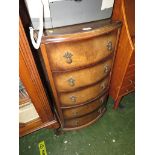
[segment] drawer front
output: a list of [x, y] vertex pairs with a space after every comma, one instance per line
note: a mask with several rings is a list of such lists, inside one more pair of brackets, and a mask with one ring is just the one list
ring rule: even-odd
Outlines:
[[109, 81], [109, 77], [107, 77], [107, 78], [98, 83], [94, 85], [77, 91], [69, 93], [61, 93], [59, 97], [60, 101], [62, 106], [68, 106], [80, 104], [84, 102], [86, 102], [94, 98], [95, 98], [103, 92], [107, 90]]
[[48, 57], [51, 68], [53, 71], [62, 70], [66, 70], [86, 66], [99, 61], [106, 57], [112, 53], [113, 53], [115, 47], [117, 35], [117, 31], [113, 31], [113, 32], [96, 37], [88, 39], [78, 41], [61, 43], [47, 44], [46, 47]]
[[107, 75], [108, 75], [111, 70], [112, 63], [112, 59], [109, 60], [105, 62], [94, 66], [89, 68], [82, 69], [77, 71], [62, 73], [53, 73], [53, 75], [57, 91], [60, 92], [67, 92], [76, 90], [78, 88], [85, 87], [83, 86], [88, 86], [97, 82], [101, 80]]
[[107, 94], [94, 101], [88, 104], [80, 106], [81, 107], [71, 108], [63, 109], [62, 112], [63, 110], [63, 115], [65, 119], [68, 119], [82, 116], [92, 112], [99, 108], [102, 104], [104, 104], [107, 98]]
[[97, 110], [85, 116], [81, 117], [68, 120], [65, 120], [64, 123], [64, 127], [67, 128], [72, 128], [81, 126], [90, 122], [97, 118], [100, 114], [101, 116], [102, 111], [106, 110], [104, 109], [106, 108], [102, 107]]

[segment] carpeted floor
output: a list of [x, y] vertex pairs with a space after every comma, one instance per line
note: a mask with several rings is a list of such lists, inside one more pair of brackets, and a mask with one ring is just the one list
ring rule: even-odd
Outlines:
[[107, 111], [104, 116], [100, 119], [94, 124], [86, 128], [77, 131], [67, 132], [64, 135], [56, 136], [52, 130], [48, 129], [42, 129], [36, 132], [20, 138], [20, 144], [19, 142], [20, 151], [19, 149], [20, 155], [40, 155], [38, 144], [39, 142], [44, 141], [46, 146], [47, 155], [134, 155], [135, 153], [135, 93], [131, 93], [124, 97], [121, 102], [126, 107], [123, 109], [112, 110], [113, 104], [113, 99], [109, 98], [107, 107]]

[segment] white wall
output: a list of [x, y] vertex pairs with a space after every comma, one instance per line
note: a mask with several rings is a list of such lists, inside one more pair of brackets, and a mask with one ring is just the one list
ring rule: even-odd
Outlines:
[[26, 4], [28, 8], [29, 13], [31, 18], [38, 18], [39, 16], [39, 12], [43, 10], [41, 9], [42, 3], [41, 2], [45, 3], [44, 4], [45, 10], [44, 8], [44, 13], [45, 17], [48, 17], [46, 18], [50, 17], [50, 12], [48, 2], [48, 0], [41, 0], [43, 1], [39, 0], [25, 0]]

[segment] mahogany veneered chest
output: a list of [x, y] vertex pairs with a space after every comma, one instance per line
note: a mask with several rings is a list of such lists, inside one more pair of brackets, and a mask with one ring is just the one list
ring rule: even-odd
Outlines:
[[103, 115], [106, 110], [106, 105], [109, 88], [111, 73], [113, 66], [115, 55], [121, 24], [119, 21], [103, 20], [101, 21], [93, 22], [71, 26], [59, 28], [45, 30], [41, 45], [41, 55], [43, 62], [45, 73], [47, 76], [48, 81], [53, 94], [56, 107], [59, 117], [62, 129], [65, 130], [69, 130], [78, 129], [86, 126], [96, 121]]

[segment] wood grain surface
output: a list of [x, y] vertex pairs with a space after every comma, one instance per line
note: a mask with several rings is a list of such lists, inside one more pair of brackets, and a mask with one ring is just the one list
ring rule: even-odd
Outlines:
[[[107, 75], [108, 75], [111, 70], [112, 63], [112, 59], [110, 59], [105, 62], [101, 63], [89, 68], [82, 69], [77, 71], [62, 73], [53, 73], [53, 75], [57, 91], [60, 92], [67, 92], [75, 90], [81, 87], [87, 86], [91, 84], [96, 83], [98, 81], [99, 81]], [[75, 80], [75, 84], [74, 86], [70, 86], [69, 82], [67, 81], [71, 78]], [[86, 77], [87, 74], [87, 79]]]
[[[117, 33], [117, 31], [113, 31], [107, 34], [92, 38], [90, 38], [86, 40], [70, 42], [55, 43], [47, 44], [46, 47], [48, 57], [52, 72], [53, 71], [57, 71], [57, 70], [61, 71], [82, 67], [99, 62], [100, 61], [104, 58], [108, 56], [113, 53], [116, 41]], [[73, 62], [68, 63], [67, 60], [68, 59], [64, 56], [67, 54], [69, 54], [71, 55], [70, 60]], [[110, 50], [109, 51], [107, 46], [110, 41], [112, 44], [112, 49]]]
[[[61, 106], [65, 107], [68, 106], [73, 106], [82, 104], [91, 100], [95, 98], [101, 94], [102, 93], [106, 91], [107, 91], [107, 90], [109, 83], [109, 77], [107, 77], [107, 78], [101, 81], [94, 85], [81, 89], [80, 90], [68, 93], [60, 93], [59, 96], [61, 104]], [[76, 97], [76, 101], [74, 103], [71, 99], [72, 96], [75, 96]]]
[[102, 112], [104, 108], [105, 107], [102, 107], [93, 112], [89, 114], [82, 117], [72, 119], [68, 120], [65, 120], [65, 124], [64, 127], [67, 128], [79, 127], [80, 126], [88, 123], [97, 118]]
[[63, 109], [64, 120], [65, 119], [67, 119], [79, 117], [85, 115], [94, 111], [100, 107], [100, 106], [104, 104], [107, 98], [107, 94], [103, 95], [105, 96], [102, 96], [98, 99], [90, 103], [80, 106], [81, 107], [71, 108]]
[[[108, 92], [110, 79], [118, 41], [121, 26], [121, 22], [117, 21], [114, 22], [110, 20], [104, 20], [100, 21], [66, 27], [59, 28], [54, 29], [46, 30], [42, 39], [41, 50], [43, 61], [49, 82], [52, 89], [53, 93], [56, 103], [57, 108], [60, 113], [60, 118], [62, 122], [62, 126], [63, 130], [72, 130], [81, 128], [89, 125], [98, 120], [102, 116], [106, 109], [93, 112], [95, 109], [100, 107], [99, 97], [100, 98]], [[87, 26], [91, 26], [93, 28], [89, 31], [84, 31], [81, 29]], [[76, 116], [73, 114], [75, 114], [80, 118], [72, 118]], [[91, 112], [91, 114], [87, 113]]]

